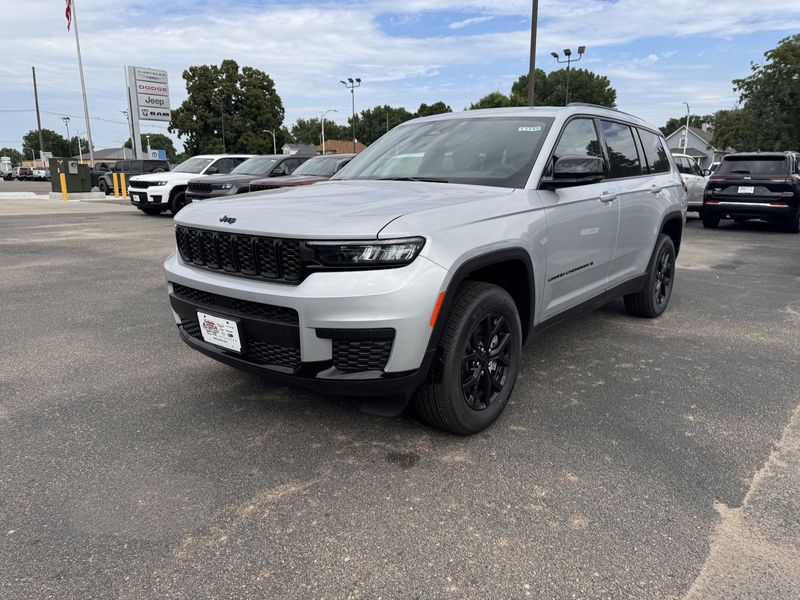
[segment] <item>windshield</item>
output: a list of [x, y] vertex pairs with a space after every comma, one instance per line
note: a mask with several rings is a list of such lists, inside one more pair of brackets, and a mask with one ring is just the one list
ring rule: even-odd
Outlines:
[[339, 158], [316, 157], [308, 160], [297, 168], [292, 174], [293, 175], [315, 176], [324, 177], [330, 177], [335, 173], [336, 165], [343, 159]]
[[784, 176], [788, 175], [788, 158], [784, 156], [764, 157], [744, 157], [726, 157], [721, 163], [714, 174], [717, 175], [725, 175], [729, 174], [734, 175], [767, 176]]
[[207, 165], [212, 162], [213, 158], [198, 157], [194, 157], [185, 161], [176, 167], [173, 171], [180, 172], [197, 174], [202, 172]]
[[251, 158], [243, 162], [231, 171], [231, 174], [242, 175], [249, 175], [260, 176], [267, 175], [271, 172], [274, 165], [277, 161], [276, 158], [260, 156]]
[[337, 174], [333, 179], [387, 179], [416, 180], [483, 185], [513, 188], [523, 188], [553, 119], [540, 117], [475, 117], [449, 119], [408, 124], [397, 127], [371, 146]]

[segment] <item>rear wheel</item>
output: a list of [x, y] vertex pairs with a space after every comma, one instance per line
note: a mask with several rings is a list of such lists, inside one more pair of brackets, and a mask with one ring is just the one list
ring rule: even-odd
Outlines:
[[419, 416], [432, 425], [455, 434], [466, 435], [477, 433], [493, 423], [507, 404], [519, 369], [522, 335], [519, 314], [513, 299], [505, 290], [497, 286], [480, 282], [467, 282], [458, 291], [440, 341], [427, 383], [418, 390], [415, 399], [415, 406]]
[[174, 194], [170, 200], [168, 206], [171, 213], [175, 215], [190, 202], [186, 200], [184, 191], [179, 191]]
[[786, 232], [795, 234], [800, 233], [800, 209], [798, 209], [790, 219], [784, 225]]
[[704, 212], [702, 216], [702, 220], [704, 228], [717, 228], [720, 222], [721, 218], [718, 214], [711, 214]]
[[100, 192], [102, 192], [107, 195], [109, 194], [109, 189], [107, 184], [104, 179], [103, 181], [102, 178], [98, 183], [98, 188]]
[[666, 309], [670, 299], [674, 281], [675, 267], [675, 249], [671, 238], [662, 233], [659, 238], [648, 268], [645, 285], [640, 292], [624, 296], [624, 300], [627, 311], [633, 316], [652, 318], [660, 316]]

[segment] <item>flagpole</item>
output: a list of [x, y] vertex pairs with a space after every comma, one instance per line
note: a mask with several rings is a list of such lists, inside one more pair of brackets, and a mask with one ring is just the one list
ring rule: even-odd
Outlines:
[[77, 17], [75, 4], [77, 0], [71, 0], [71, 18], [74, 28], [77, 51], [79, 69], [82, 93], [83, 103], [90, 157], [90, 165], [94, 166], [93, 146], [88, 106], [84, 77], [79, 39]]

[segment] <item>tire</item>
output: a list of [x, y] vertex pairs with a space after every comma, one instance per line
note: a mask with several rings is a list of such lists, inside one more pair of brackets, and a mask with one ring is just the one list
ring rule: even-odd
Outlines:
[[796, 234], [800, 233], [800, 210], [799, 208], [791, 218], [784, 224], [784, 228], [787, 233], [791, 233]]
[[147, 215], [152, 215], [150, 216], [159, 215], [162, 211], [162, 209], [157, 207], [146, 207], [148, 206], [143, 207], [139, 206], [141, 207], [137, 207], [138, 209]]
[[110, 193], [108, 186], [109, 185], [105, 182], [106, 181], [101, 179], [98, 183], [98, 188], [100, 192], [102, 192], [107, 195]]
[[662, 233], [659, 237], [648, 267], [645, 285], [639, 292], [624, 296], [624, 302], [628, 313], [632, 316], [650, 318], [655, 318], [663, 314], [669, 303], [674, 283], [676, 254], [673, 242], [669, 236]]
[[702, 218], [704, 228], [711, 228], [709, 229], [717, 228], [720, 222], [721, 218], [719, 215], [706, 213], [704, 211]]
[[[521, 350], [522, 332], [518, 310], [512, 298], [504, 289], [491, 284], [479, 282], [466, 282], [457, 290], [427, 381], [416, 393], [414, 403], [419, 416], [433, 426], [454, 434], [467, 435], [482, 431], [494, 422], [507, 404], [519, 370]], [[489, 352], [484, 351], [488, 344]]]
[[172, 214], [175, 215], [183, 208], [188, 204], [186, 200], [184, 191], [181, 191], [174, 194], [169, 201], [168, 206], [169, 209]]

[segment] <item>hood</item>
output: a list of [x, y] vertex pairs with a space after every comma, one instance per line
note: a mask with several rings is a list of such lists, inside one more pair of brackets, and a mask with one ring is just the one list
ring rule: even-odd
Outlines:
[[[248, 234], [293, 238], [338, 239], [363, 239], [376, 238], [381, 229], [394, 219], [406, 214], [512, 193], [512, 189], [502, 189], [480, 186], [423, 182], [334, 180], [311, 186], [289, 187], [251, 193], [231, 199], [206, 201], [192, 204], [181, 210], [175, 218], [176, 222], [183, 225]], [[236, 219], [234, 224], [222, 224], [220, 220], [224, 216]]]
[[213, 174], [215, 175], [201, 176], [203, 184], [236, 184], [240, 185], [249, 184], [254, 179], [261, 177], [256, 175], [224, 174]]
[[171, 171], [165, 171], [167, 172], [155, 173], [151, 173], [139, 175], [129, 178], [141, 181], [160, 181], [187, 180], [199, 177], [204, 177], [203, 175]]
[[331, 178], [326, 176], [302, 175], [298, 175], [296, 176], [270, 177], [268, 178], [259, 178], [250, 182], [251, 185], [257, 185], [268, 186], [277, 188], [286, 186], [307, 185], [328, 180]]

